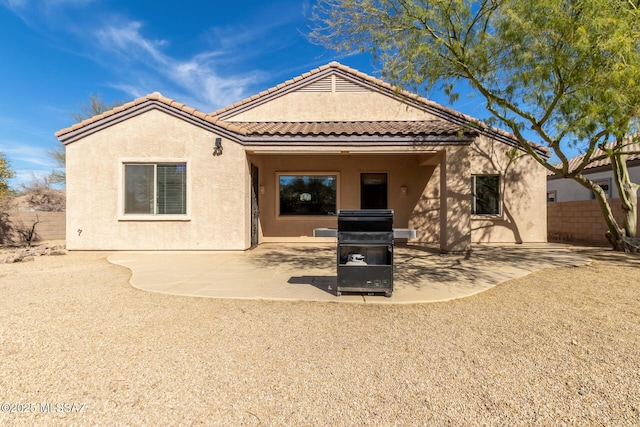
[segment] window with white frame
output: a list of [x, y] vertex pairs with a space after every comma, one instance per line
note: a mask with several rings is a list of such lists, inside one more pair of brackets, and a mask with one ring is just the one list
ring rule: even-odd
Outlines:
[[500, 177], [497, 175], [480, 175], [472, 177], [472, 214], [477, 215], [500, 215]]
[[335, 215], [337, 211], [337, 175], [331, 174], [278, 174], [278, 203], [280, 216], [320, 216]]
[[153, 215], [186, 215], [186, 163], [137, 163], [135, 164], [124, 164], [124, 185], [125, 189], [124, 202], [124, 214]]

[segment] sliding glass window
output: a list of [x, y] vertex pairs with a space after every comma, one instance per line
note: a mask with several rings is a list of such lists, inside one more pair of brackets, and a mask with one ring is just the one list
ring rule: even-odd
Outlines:
[[186, 215], [186, 164], [182, 163], [172, 164], [159, 163], [157, 164], [124, 164], [124, 171], [125, 191], [124, 214], [173, 215]]

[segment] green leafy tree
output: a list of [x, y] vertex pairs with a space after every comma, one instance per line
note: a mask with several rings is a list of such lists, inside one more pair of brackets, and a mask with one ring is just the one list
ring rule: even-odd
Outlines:
[[[96, 96], [90, 93], [88, 102], [83, 102], [78, 105], [78, 111], [70, 112], [70, 117], [77, 123], [110, 110], [125, 103], [121, 101], [115, 101], [108, 103], [103, 100], [102, 96], [99, 92]], [[49, 181], [54, 184], [61, 184], [66, 181], [65, 166], [66, 161], [65, 148], [62, 144], [55, 149], [48, 151], [48, 156], [55, 161], [57, 167], [49, 176]]]
[[5, 154], [0, 151], [0, 245], [6, 244], [6, 243], [11, 241], [13, 230], [13, 226], [9, 219], [8, 211], [11, 191], [8, 181], [14, 176], [14, 172], [11, 168]]
[[50, 183], [55, 184], [64, 184], [66, 181], [66, 177], [65, 168], [66, 158], [65, 149], [64, 145], [61, 144], [54, 149], [47, 151], [47, 155], [55, 162], [56, 166], [54, 170], [50, 173], [48, 179]]
[[14, 172], [11, 168], [9, 163], [4, 153], [0, 152], [0, 202], [4, 201], [11, 193], [11, 190], [9, 184], [9, 180], [15, 176]]
[[[438, 87], [448, 94], [452, 103], [459, 97], [458, 85], [464, 81], [481, 97], [492, 117], [490, 123], [509, 128], [526, 151], [549, 170], [563, 177], [573, 179], [595, 194], [608, 227], [607, 236], [615, 250], [637, 251], [637, 184], [631, 182], [626, 164], [626, 155], [635, 151], [633, 135], [639, 131], [640, 95], [640, 0], [318, 0], [312, 11], [310, 41], [344, 52], [362, 51], [370, 53], [382, 66], [382, 75], [400, 87], [416, 91]], [[624, 223], [618, 224], [603, 190], [583, 174], [587, 165], [610, 157], [625, 216]], [[532, 130], [539, 139], [539, 143], [549, 148], [560, 163], [539, 155], [524, 135], [525, 130]], [[568, 149], [576, 149], [584, 155], [578, 165], [569, 165]]]

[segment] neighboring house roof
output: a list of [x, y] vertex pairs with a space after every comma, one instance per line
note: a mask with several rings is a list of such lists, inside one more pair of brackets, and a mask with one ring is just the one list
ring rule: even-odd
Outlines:
[[[333, 62], [310, 71], [251, 97], [209, 114], [204, 113], [155, 92], [59, 131], [55, 134], [62, 143], [67, 144], [99, 130], [151, 109], [158, 109], [202, 127], [208, 128], [242, 144], [293, 143], [327, 142], [328, 137], [334, 143], [359, 141], [363, 143], [398, 143], [407, 144], [416, 141], [415, 136], [421, 137], [417, 141], [432, 144], [468, 143], [476, 135], [483, 134], [512, 146], [520, 147], [514, 135], [498, 128], [491, 127], [476, 119], [412, 93], [399, 89], [383, 81], [336, 62]], [[342, 83], [372, 89], [429, 113], [438, 119], [421, 121], [305, 122], [248, 122], [232, 121], [234, 115], [304, 87], [312, 87], [323, 84], [323, 78], [332, 73], [338, 73], [344, 78]], [[549, 150], [543, 146], [533, 146], [540, 155], [548, 156]], [[385, 140], [371, 141], [371, 136], [383, 136]]]
[[[629, 152], [626, 159], [627, 165], [632, 166], [640, 165], [640, 142], [635, 142], [631, 143], [631, 138], [640, 138], [640, 133], [629, 137], [630, 144], [625, 148], [625, 152]], [[590, 163], [583, 169], [585, 174], [599, 172], [607, 169], [611, 169], [611, 159], [608, 157]], [[582, 162], [586, 154], [584, 153], [568, 160], [568, 170], [570, 171], [576, 169]], [[593, 158], [601, 156], [606, 153], [598, 147], [591, 156]], [[562, 177], [550, 171], [547, 171], [548, 179], [560, 179]], [[610, 142], [606, 147], [612, 147], [616, 142]]]

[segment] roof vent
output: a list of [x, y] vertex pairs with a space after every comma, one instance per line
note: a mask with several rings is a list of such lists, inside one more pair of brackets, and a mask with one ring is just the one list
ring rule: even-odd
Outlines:
[[324, 93], [328, 93], [332, 92], [333, 81], [333, 76], [328, 76], [324, 78], [309, 84], [299, 89], [299, 92], [304, 92], [308, 93], [317, 92]]
[[309, 84], [299, 89], [298, 92], [311, 93], [343, 93], [366, 92], [368, 91], [368, 89], [353, 82], [335, 75], [330, 75]]
[[368, 92], [368, 89], [351, 81], [335, 76], [335, 88], [334, 92]]

